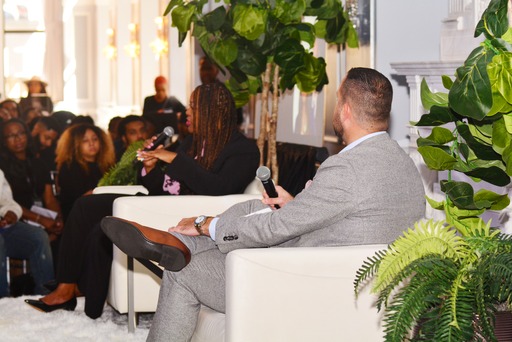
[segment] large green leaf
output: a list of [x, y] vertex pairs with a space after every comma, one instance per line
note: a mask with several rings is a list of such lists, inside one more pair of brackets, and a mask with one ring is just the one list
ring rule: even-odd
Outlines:
[[498, 194], [492, 191], [485, 189], [480, 189], [474, 196], [475, 201], [479, 201], [484, 200], [488, 201], [492, 203], [491, 207], [488, 209], [495, 210], [501, 210], [505, 208], [510, 204], [510, 200], [507, 194]]
[[275, 0], [275, 6], [272, 11], [272, 13], [278, 20], [284, 24], [288, 24], [300, 22], [304, 13], [306, 9], [306, 4], [305, 0]]
[[[294, 26], [299, 33], [300, 40], [306, 42], [310, 47], [314, 47], [316, 37], [315, 36], [315, 27], [312, 25], [308, 23], [301, 23]], [[285, 43], [288, 41], [286, 39]]]
[[426, 164], [430, 169], [439, 171], [444, 170], [452, 170], [454, 166], [457, 161], [457, 159], [447, 153], [442, 149], [438, 147], [430, 146], [422, 146], [418, 147], [418, 151], [422, 156]]
[[449, 92], [449, 102], [452, 109], [459, 114], [465, 116], [479, 120], [483, 119], [492, 108], [492, 93], [489, 78], [487, 72], [487, 65], [491, 60], [495, 53], [481, 46], [473, 50], [473, 51], [462, 66], [457, 69], [457, 77], [452, 87]]
[[311, 16], [316, 17], [319, 19], [327, 19], [334, 18], [338, 13], [341, 9], [340, 7], [340, 3], [335, 0], [321, 0], [323, 1], [315, 0], [306, 0], [306, 10], [304, 14], [307, 16]]
[[474, 191], [471, 185], [465, 182], [461, 182], [453, 181], [441, 180], [441, 190], [446, 193], [450, 200], [456, 207], [461, 209], [478, 210], [486, 207], [490, 207], [491, 203], [488, 201], [483, 201], [476, 203], [474, 200]]
[[442, 145], [452, 141], [456, 139], [451, 130], [448, 129], [443, 127], [434, 127], [432, 130], [431, 134], [427, 137], [424, 139], [430, 140], [438, 144]]
[[433, 93], [428, 86], [425, 79], [423, 77], [420, 87], [420, 92], [422, 104], [425, 109], [430, 110], [432, 106], [436, 105], [444, 107], [448, 106], [448, 94], [439, 92]]
[[303, 55], [303, 59], [304, 67], [296, 74], [294, 78], [296, 82], [297, 86], [302, 92], [309, 93], [316, 90], [319, 85], [322, 85], [322, 81], [325, 80], [326, 68], [325, 60], [322, 58], [317, 58], [310, 54], [307, 53]]
[[218, 7], [212, 11], [204, 15], [203, 19], [204, 25], [209, 32], [213, 32], [219, 30], [225, 22], [226, 18], [226, 11], [224, 7], [225, 6], [220, 6]]
[[483, 180], [495, 185], [500, 186], [505, 186], [510, 183], [510, 178], [507, 174], [502, 168], [495, 166], [489, 166], [491, 167], [475, 168], [470, 171], [464, 172], [466, 175]]
[[183, 5], [184, 0], [171, 0], [168, 4], [168, 5], [165, 10], [163, 15], [165, 16], [169, 14], [174, 7], [179, 5]]
[[453, 82], [452, 78], [446, 75], [443, 75], [442, 78], [442, 82], [444, 87], [448, 90], [453, 86]]
[[443, 125], [450, 122], [455, 122], [456, 118], [449, 108], [445, 107], [436, 106], [432, 106], [429, 113], [422, 115], [419, 121], [414, 126], [438, 126]]
[[[512, 138], [510, 133], [508, 132], [504, 117], [503, 116], [500, 120], [496, 121], [493, 125], [492, 138], [492, 142], [493, 148], [497, 153], [502, 154], [503, 150], [511, 143]], [[510, 123], [512, 124], [512, 120]]]
[[502, 155], [502, 159], [506, 166], [506, 173], [510, 176], [512, 176], [512, 144], [510, 144], [503, 150]]
[[501, 156], [493, 150], [492, 146], [483, 144], [475, 139], [471, 133], [468, 125], [460, 123], [456, 126], [459, 133], [463, 138], [467, 144], [473, 151], [477, 157], [486, 160], [500, 160]]
[[487, 68], [490, 82], [493, 92], [493, 100], [502, 102], [496, 111], [508, 113], [512, 110], [512, 52], [505, 52], [501, 54], [494, 56]]
[[241, 71], [248, 75], [255, 76], [259, 76], [265, 71], [266, 65], [266, 57], [259, 52], [259, 51], [254, 49], [250, 49], [250, 47], [246, 47], [243, 49], [239, 50], [238, 56], [237, 63]]
[[346, 33], [348, 33], [343, 29], [346, 25], [347, 21], [343, 16], [341, 10], [336, 16], [332, 18], [327, 20], [326, 25], [326, 31], [325, 38], [326, 42], [330, 43], [334, 43], [341, 44], [345, 42]]
[[259, 8], [251, 5], [237, 4], [233, 10], [233, 29], [241, 36], [249, 40], [254, 40], [261, 36], [265, 31], [268, 13], [265, 9]]
[[230, 38], [228, 39], [218, 40], [214, 42], [211, 46], [211, 57], [219, 64], [224, 66], [228, 66], [237, 59], [238, 53], [238, 47], [234, 39]]
[[493, 124], [491, 123], [481, 124], [483, 123], [473, 120], [468, 120], [467, 126], [470, 132], [474, 139], [481, 143], [485, 145], [492, 145], [492, 130]]
[[304, 67], [304, 54], [306, 54], [303, 46], [298, 41], [289, 39], [282, 44], [276, 49], [276, 53], [274, 59], [275, 62], [288, 73], [295, 74]]
[[475, 32], [475, 37], [479, 36], [483, 32], [487, 38], [491, 37], [495, 37], [499, 38], [506, 32], [509, 26], [508, 15], [508, 4], [509, 0], [491, 0], [487, 8], [482, 15], [482, 17], [478, 23]]
[[196, 6], [190, 4], [186, 4], [182, 6], [177, 6], [172, 10], [171, 14], [172, 22], [172, 26], [177, 27], [178, 30], [183, 33], [189, 31], [191, 26], [192, 19], [197, 10]]

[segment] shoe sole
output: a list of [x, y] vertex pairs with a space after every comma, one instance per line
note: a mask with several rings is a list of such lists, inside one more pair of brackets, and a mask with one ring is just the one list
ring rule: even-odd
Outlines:
[[182, 251], [178, 248], [153, 242], [145, 237], [140, 230], [130, 223], [123, 220], [112, 217], [106, 217], [101, 221], [101, 226], [104, 232], [116, 246], [126, 254], [134, 258], [139, 258], [146, 259], [158, 262], [161, 266], [170, 271], [178, 271], [185, 267], [187, 262]]

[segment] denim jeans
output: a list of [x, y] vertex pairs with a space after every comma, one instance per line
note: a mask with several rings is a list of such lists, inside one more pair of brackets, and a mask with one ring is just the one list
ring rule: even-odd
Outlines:
[[24, 222], [19, 222], [7, 228], [0, 228], [0, 298], [10, 295], [7, 282], [7, 276], [6, 257], [18, 259], [28, 259], [29, 265], [35, 283], [34, 294], [45, 294], [48, 292], [42, 285], [54, 278], [54, 274], [52, 254], [47, 233], [42, 228], [30, 225]]

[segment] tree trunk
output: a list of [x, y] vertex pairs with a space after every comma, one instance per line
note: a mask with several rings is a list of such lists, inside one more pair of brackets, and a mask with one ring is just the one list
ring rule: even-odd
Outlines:
[[275, 65], [274, 71], [273, 84], [272, 110], [271, 117], [269, 123], [270, 128], [269, 131], [268, 142], [268, 146], [270, 165], [272, 173], [272, 178], [275, 184], [279, 183], [278, 182], [278, 175], [279, 169], [277, 161], [276, 133], [277, 131], [277, 122], [279, 102], [279, 66]]
[[[267, 63], [266, 69], [263, 80], [263, 87], [261, 95], [262, 101], [261, 105], [260, 128], [259, 135], [257, 141], [257, 145], [259, 149], [260, 153], [260, 165], [264, 165], [264, 147], [268, 134], [268, 120], [269, 122], [268, 113], [268, 97], [270, 86], [270, 78], [272, 67], [272, 63]], [[267, 156], [267, 161], [269, 159]]]

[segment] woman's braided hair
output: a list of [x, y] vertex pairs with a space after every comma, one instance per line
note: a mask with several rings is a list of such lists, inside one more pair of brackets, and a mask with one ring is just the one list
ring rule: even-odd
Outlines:
[[230, 92], [222, 83], [216, 82], [217, 83], [206, 84], [198, 86], [193, 92], [191, 96], [191, 107], [193, 111], [193, 122], [194, 128], [192, 149], [188, 153], [197, 159], [197, 162], [207, 170], [211, 170], [215, 161], [224, 147], [229, 141], [232, 134], [237, 128], [236, 121], [236, 110], [234, 101]]

